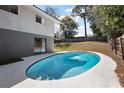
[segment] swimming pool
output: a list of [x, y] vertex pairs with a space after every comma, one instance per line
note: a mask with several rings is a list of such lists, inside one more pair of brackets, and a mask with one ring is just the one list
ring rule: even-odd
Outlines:
[[46, 80], [55, 80], [67, 78], [78, 75], [90, 69], [94, 66], [100, 61], [100, 57], [97, 54], [88, 52], [69, 52], [65, 53], [60, 53], [47, 57], [36, 62], [30, 66], [28, 68], [26, 72], [27, 77], [32, 78], [30, 79]]

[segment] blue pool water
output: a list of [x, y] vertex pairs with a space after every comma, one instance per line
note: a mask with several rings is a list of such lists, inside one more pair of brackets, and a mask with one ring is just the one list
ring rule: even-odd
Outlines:
[[62, 53], [53, 55], [38, 61], [30, 66], [27, 70], [26, 73], [27, 77], [31, 78], [32, 79], [49, 80], [63, 79], [66, 78], [78, 75], [88, 70], [94, 66], [99, 62], [100, 58], [97, 54], [92, 53], [88, 52], [69, 52], [67, 53]]

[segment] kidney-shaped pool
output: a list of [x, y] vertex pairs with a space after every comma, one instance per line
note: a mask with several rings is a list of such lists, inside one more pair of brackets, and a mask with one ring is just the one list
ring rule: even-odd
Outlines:
[[55, 80], [67, 78], [78, 75], [85, 72], [86, 71], [90, 69], [94, 66], [100, 61], [100, 57], [97, 54], [88, 52], [69, 52], [65, 53], [61, 53], [50, 56], [40, 60], [36, 62], [27, 68], [26, 73], [27, 77], [32, 78], [30, 79], [46, 80]]

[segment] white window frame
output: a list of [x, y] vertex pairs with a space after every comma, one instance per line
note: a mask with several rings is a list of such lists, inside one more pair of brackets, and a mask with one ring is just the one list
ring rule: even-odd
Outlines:
[[42, 22], [41, 20], [42, 24], [46, 25], [46, 19], [42, 18]]

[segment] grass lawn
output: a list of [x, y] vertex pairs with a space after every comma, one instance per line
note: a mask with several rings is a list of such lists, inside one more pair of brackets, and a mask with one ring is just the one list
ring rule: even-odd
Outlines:
[[63, 43], [55, 44], [55, 50], [56, 52], [61, 51], [72, 51], [76, 50], [85, 51], [93, 51], [102, 53], [109, 56], [110, 57], [114, 60], [116, 61], [117, 65], [117, 67], [115, 71], [117, 74], [119, 78], [119, 80], [122, 86], [124, 87], [124, 60], [122, 60], [120, 56], [117, 55], [112, 52], [110, 47], [109, 44], [105, 43], [97, 42], [81, 42], [77, 43]]

